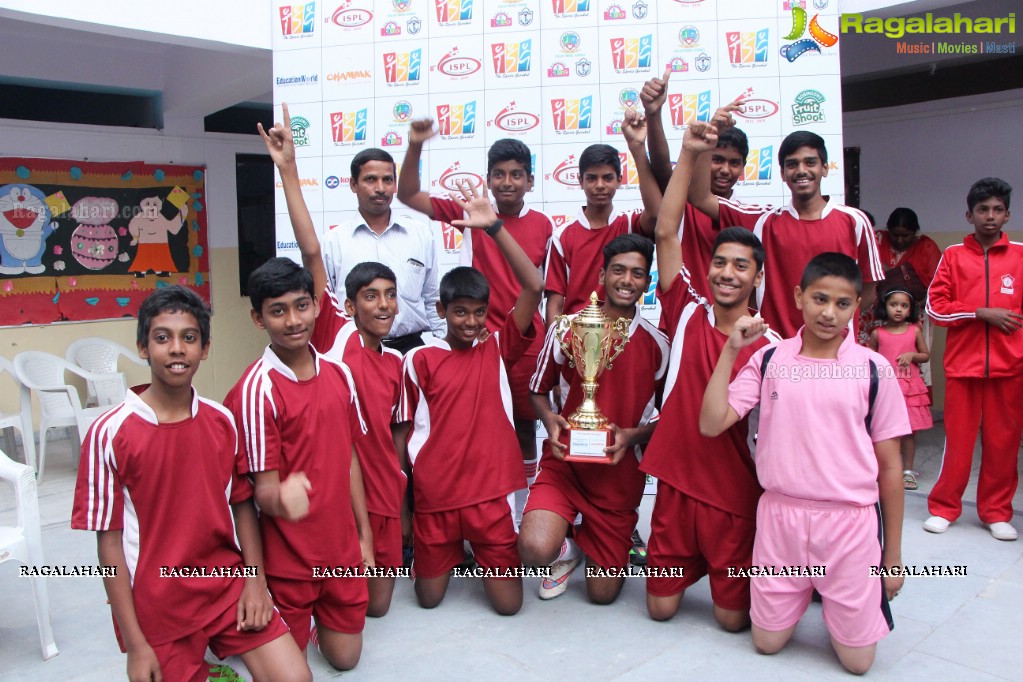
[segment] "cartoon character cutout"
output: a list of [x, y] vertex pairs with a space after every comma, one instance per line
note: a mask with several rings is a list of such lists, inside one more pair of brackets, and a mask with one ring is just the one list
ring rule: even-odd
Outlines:
[[10, 275], [43, 273], [47, 269], [41, 262], [48, 238], [57, 228], [57, 222], [51, 220], [52, 214], [43, 192], [33, 186], [8, 184], [0, 188], [0, 274]]
[[132, 238], [131, 245], [138, 247], [134, 260], [128, 270], [140, 278], [150, 271], [161, 277], [179, 271], [172, 258], [169, 243], [169, 236], [178, 234], [182, 228], [188, 213], [187, 204], [183, 204], [180, 209], [173, 212], [172, 217], [168, 218], [164, 211], [164, 201], [161, 196], [161, 191], [142, 192], [139, 204], [140, 211], [129, 222], [128, 229]]

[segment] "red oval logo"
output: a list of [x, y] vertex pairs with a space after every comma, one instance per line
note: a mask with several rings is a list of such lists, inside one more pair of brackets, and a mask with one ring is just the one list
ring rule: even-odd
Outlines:
[[481, 62], [475, 58], [467, 57], [453, 57], [441, 61], [438, 65], [438, 69], [444, 74], [450, 76], [468, 76], [480, 70], [481, 66]]
[[736, 115], [744, 118], [753, 120], [764, 119], [776, 114], [779, 110], [778, 104], [772, 101], [764, 99], [748, 99], [744, 101], [744, 111], [735, 111]]
[[532, 113], [515, 111], [502, 114], [495, 119], [495, 123], [500, 129], [511, 132], [522, 132], [530, 130], [538, 126], [540, 122], [540, 117]]
[[558, 167], [553, 174], [554, 180], [561, 184], [575, 188], [579, 188], [579, 169], [577, 165]]
[[461, 183], [466, 180], [472, 187], [477, 188], [481, 187], [485, 183], [482, 177], [474, 173], [463, 171], [455, 171], [441, 176], [438, 183], [447, 191], [455, 192], [461, 189]]
[[335, 11], [331, 19], [336, 25], [347, 28], [352, 28], [364, 25], [372, 21], [373, 16], [370, 11], [361, 9], [351, 9], [342, 7]]

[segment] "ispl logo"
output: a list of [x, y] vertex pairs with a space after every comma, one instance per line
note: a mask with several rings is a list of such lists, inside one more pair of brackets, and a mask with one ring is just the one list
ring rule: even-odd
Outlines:
[[279, 6], [279, 14], [282, 36], [291, 37], [313, 34], [315, 26], [315, 1], [303, 5], [287, 6]]
[[821, 123], [826, 121], [823, 111], [822, 105], [825, 100], [824, 96], [821, 92], [811, 89], [807, 89], [802, 91], [795, 96], [795, 100], [792, 106], [793, 120], [794, 125], [799, 126], [811, 123]]
[[372, 21], [373, 15], [371, 11], [359, 8], [353, 8], [351, 0], [349, 0], [336, 9], [331, 18], [335, 25], [345, 28], [353, 28], [365, 25]]
[[451, 192], [455, 192], [461, 189], [463, 183], [468, 182], [471, 187], [478, 190], [484, 183], [484, 179], [479, 175], [470, 171], [465, 171], [460, 168], [460, 162], [456, 161], [450, 166], [442, 172], [438, 180], [438, 184], [445, 190]]
[[541, 121], [538, 115], [528, 112], [518, 111], [516, 103], [513, 101], [507, 106], [500, 110], [494, 120], [494, 124], [502, 130], [509, 132], [524, 132], [537, 127]]
[[768, 146], [758, 149], [750, 149], [744, 169], [739, 181], [770, 181], [772, 177], [772, 171], [774, 164], [774, 160], [773, 146]]
[[293, 139], [295, 147], [308, 146], [310, 142], [308, 135], [308, 129], [311, 124], [305, 117], [299, 116], [292, 116], [291, 123]]
[[470, 75], [479, 71], [482, 65], [479, 60], [471, 57], [459, 56], [457, 46], [443, 56], [435, 68], [445, 75], [455, 77], [465, 77]]
[[605, 21], [619, 20], [623, 20], [627, 18], [627, 12], [619, 5], [613, 4], [604, 11], [603, 17]]
[[583, 14], [589, 12], [591, 7], [591, 0], [552, 0], [553, 11], [556, 16], [560, 17]]
[[445, 222], [442, 222], [442, 242], [445, 252], [450, 255], [460, 252], [463, 239], [462, 232], [453, 226]]
[[551, 100], [551, 105], [555, 131], [581, 130], [590, 130], [592, 123], [592, 95], [577, 99], [557, 98]]
[[474, 100], [461, 105], [442, 104], [436, 107], [439, 132], [440, 136], [467, 135], [475, 133], [476, 111], [476, 101]]
[[649, 34], [638, 38], [612, 38], [610, 41], [612, 65], [615, 70], [638, 68], [649, 68], [652, 60], [652, 35]]
[[768, 54], [769, 30], [765, 28], [757, 31], [740, 32], [736, 31], [726, 32], [725, 37], [730, 64], [763, 64], [767, 62]]
[[530, 72], [532, 40], [528, 39], [520, 42], [506, 43], [496, 43], [491, 45], [494, 70], [496, 75], [511, 74], [524, 74]]
[[330, 118], [333, 141], [337, 143], [365, 141], [367, 135], [368, 109], [362, 109], [354, 112], [334, 112], [330, 114]]
[[695, 121], [707, 122], [711, 120], [711, 92], [707, 90], [698, 93], [680, 94], [669, 94], [668, 101], [672, 125], [676, 127], [684, 127]]
[[743, 100], [743, 110], [734, 112], [736, 116], [744, 118], [748, 120], [760, 120], [768, 118], [776, 114], [779, 110], [778, 104], [768, 99], [754, 97], [754, 89], [751, 87], [745, 90], [740, 96]]
[[465, 21], [471, 21], [472, 17], [473, 4], [473, 0], [435, 0], [435, 6], [438, 23], [442, 25]]
[[422, 49], [416, 49], [409, 52], [388, 52], [383, 55], [385, 79], [387, 83], [397, 83], [416, 82], [420, 81]]
[[[580, 185], [579, 168], [575, 155], [570, 155], [557, 165], [551, 174], [547, 176], [547, 179], [551, 179], [562, 185], [579, 189]], [[561, 226], [555, 221], [555, 229]], [[565, 216], [566, 220], [569, 217]]]

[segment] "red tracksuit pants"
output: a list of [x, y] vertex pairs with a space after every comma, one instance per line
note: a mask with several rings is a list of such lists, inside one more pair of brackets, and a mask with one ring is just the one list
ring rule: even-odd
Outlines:
[[976, 438], [980, 430], [982, 454], [977, 496], [978, 515], [983, 523], [1008, 522], [1012, 517], [1012, 499], [1018, 484], [1018, 453], [1023, 425], [1023, 376], [1003, 378], [946, 378], [945, 415], [946, 439], [942, 465], [938, 480], [928, 498], [929, 513], [954, 522], [962, 513], [962, 497], [969, 481]]

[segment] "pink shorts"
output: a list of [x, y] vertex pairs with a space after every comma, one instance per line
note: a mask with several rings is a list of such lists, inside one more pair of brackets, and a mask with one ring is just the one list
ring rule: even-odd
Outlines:
[[377, 568], [395, 568], [402, 567], [402, 535], [400, 518], [388, 517], [369, 512], [368, 515], [373, 536], [374, 550], [374, 563]]
[[830, 634], [839, 643], [852, 647], [870, 646], [886, 636], [893, 626], [881, 576], [872, 575], [871, 569], [881, 564], [880, 517], [878, 506], [853, 506], [842, 503], [799, 499], [766, 491], [760, 500], [757, 513], [757, 532], [753, 552], [753, 568], [771, 567], [806, 570], [817, 575], [794, 577], [756, 576], [751, 579], [751, 620], [756, 626], [769, 631], [781, 631], [794, 626], [808, 607], [814, 587], [821, 594], [824, 620]]
[[368, 601], [368, 590], [366, 577], [334, 577], [310, 580], [297, 580], [267, 576], [267, 582], [274, 601], [300, 649], [304, 652], [310, 636], [311, 617], [315, 617], [317, 625], [333, 631], [349, 634], [361, 633], [364, 627]]
[[530, 400], [529, 382], [536, 370], [538, 357], [528, 354], [523, 356], [508, 370], [507, 374], [512, 397], [513, 417], [515, 421], [526, 420], [536, 420], [537, 418], [534, 408]]
[[163, 679], [193, 682], [205, 682], [209, 675], [209, 665], [203, 660], [207, 646], [220, 658], [246, 653], [287, 634], [288, 628], [276, 609], [267, 626], [260, 630], [236, 631], [237, 618], [236, 605], [232, 605], [212, 622], [197, 632], [177, 640], [152, 647], [159, 662]]
[[441, 512], [416, 512], [413, 517], [414, 555], [414, 569], [417, 576], [423, 578], [433, 578], [442, 576], [464, 560], [463, 540], [470, 542], [477, 564], [484, 569], [497, 569], [508, 571], [518, 569], [521, 565], [513, 519], [513, 508], [507, 496], [469, 506]]
[[694, 499], [663, 481], [658, 481], [657, 493], [651, 519], [651, 531], [647, 549], [648, 567], [657, 569], [684, 568], [683, 577], [649, 576], [645, 584], [649, 595], [664, 597], [678, 594], [708, 574], [713, 603], [723, 609], [748, 612], [750, 605], [750, 578], [727, 575], [729, 567], [744, 567], [750, 564], [756, 527], [754, 519], [740, 517]]

